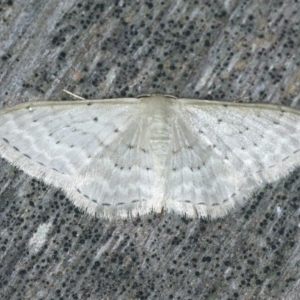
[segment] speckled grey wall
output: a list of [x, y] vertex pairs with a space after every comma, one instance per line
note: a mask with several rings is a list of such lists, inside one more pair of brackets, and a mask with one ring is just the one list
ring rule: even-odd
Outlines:
[[[24, 5], [24, 1], [5, 0], [0, 2], [0, 84], [1, 106], [11, 105], [29, 100], [70, 99], [61, 89], [66, 89], [90, 99], [130, 96], [146, 93], [163, 93], [183, 97], [281, 103], [299, 108], [300, 48], [300, 4], [296, 1], [183, 1], [57, 1], [33, 0]], [[75, 208], [61, 192], [29, 177], [2, 160], [0, 166], [0, 299], [299, 299], [300, 289], [299, 197], [300, 181], [297, 171], [272, 186], [263, 187], [253, 196], [248, 205], [227, 217], [219, 221], [190, 220], [169, 214], [153, 214], [137, 219], [111, 222], [92, 218]]]

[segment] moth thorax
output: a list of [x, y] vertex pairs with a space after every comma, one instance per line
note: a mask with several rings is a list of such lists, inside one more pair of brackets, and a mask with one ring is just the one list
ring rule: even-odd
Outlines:
[[169, 154], [171, 139], [171, 122], [170, 105], [172, 100], [161, 97], [149, 97], [148, 99], [144, 99], [142, 103], [142, 109], [145, 117], [147, 121], [148, 136], [150, 145], [152, 152], [156, 157], [158, 164], [161, 164], [161, 166], [165, 166], [166, 158]]

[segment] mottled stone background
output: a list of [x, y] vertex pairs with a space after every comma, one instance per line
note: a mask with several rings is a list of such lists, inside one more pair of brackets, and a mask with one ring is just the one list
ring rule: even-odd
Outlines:
[[[183, 97], [280, 103], [300, 108], [299, 80], [300, 76], [300, 4], [297, 0], [247, 1], [229, 0], [123, 1], [1, 0], [0, 5], [0, 107], [32, 100], [71, 99], [61, 90], [66, 89], [90, 99], [130, 96], [146, 93], [162, 93]], [[219, 221], [189, 220], [173, 214], [153, 214], [131, 220], [110, 222], [88, 216], [74, 207], [61, 191], [33, 179], [1, 160], [0, 165], [0, 299], [290, 299], [300, 299], [300, 233], [299, 222], [300, 187], [299, 170], [273, 185], [263, 187], [250, 200], [247, 206]]]

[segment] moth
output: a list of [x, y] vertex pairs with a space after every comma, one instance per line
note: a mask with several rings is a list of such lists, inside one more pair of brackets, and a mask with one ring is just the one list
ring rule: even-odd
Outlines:
[[244, 203], [258, 187], [286, 175], [300, 163], [300, 115], [298, 110], [278, 105], [260, 104], [246, 104], [204, 100], [180, 99], [171, 96], [155, 95], [148, 95], [135, 98], [92, 100], [28, 102], [0, 110], [0, 156], [33, 177], [61, 189], [75, 205], [96, 216], [110, 219], [115, 218], [127, 218], [163, 210], [191, 217], [217, 218], [225, 216], [230, 210]]

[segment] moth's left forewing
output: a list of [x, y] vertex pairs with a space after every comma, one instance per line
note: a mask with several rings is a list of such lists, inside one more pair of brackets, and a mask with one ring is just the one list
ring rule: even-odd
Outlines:
[[[119, 146], [118, 142], [136, 122], [139, 111], [140, 100], [133, 98], [126, 98], [122, 99], [93, 100], [83, 101], [54, 101], [30, 102], [7, 108], [0, 111], [0, 155], [29, 175], [47, 183], [63, 189], [75, 204], [86, 209], [94, 215], [98, 204], [102, 205], [101, 196], [103, 190], [99, 190], [99, 184], [93, 184], [97, 175], [101, 174], [103, 180], [111, 178], [116, 168], [120, 148], [114, 149], [116, 156], [111, 157], [110, 169], [106, 169], [103, 160], [109, 160], [108, 156], [104, 158], [106, 150], [112, 145]], [[120, 203], [124, 199], [109, 199], [115, 203]], [[109, 211], [104, 215], [110, 217]]]

